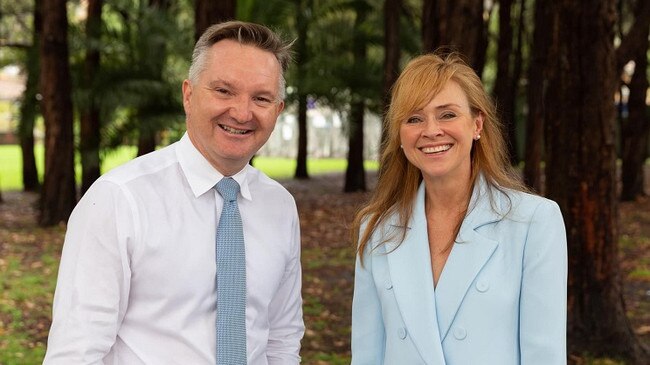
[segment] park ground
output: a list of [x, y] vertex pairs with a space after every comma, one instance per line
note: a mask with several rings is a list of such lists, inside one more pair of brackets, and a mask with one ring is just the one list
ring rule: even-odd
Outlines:
[[[342, 174], [319, 175], [308, 180], [287, 180], [281, 182], [294, 194], [300, 214], [302, 231], [303, 294], [306, 329], [302, 350], [303, 364], [311, 365], [334, 364], [349, 364], [350, 318], [354, 264], [354, 249], [348, 237], [348, 226], [356, 210], [369, 197], [368, 193], [342, 193], [343, 179]], [[52, 297], [65, 227], [40, 228], [36, 224], [35, 193], [3, 192], [4, 203], [0, 205], [0, 365], [29, 365], [41, 363], [50, 322]], [[627, 312], [633, 329], [645, 344], [650, 346], [650, 198], [641, 198], [634, 202], [622, 203], [620, 207], [620, 255]], [[619, 365], [623, 363], [603, 359], [589, 359], [573, 356], [570, 363], [574, 365]], [[368, 186], [373, 186], [374, 175], [369, 175]]]

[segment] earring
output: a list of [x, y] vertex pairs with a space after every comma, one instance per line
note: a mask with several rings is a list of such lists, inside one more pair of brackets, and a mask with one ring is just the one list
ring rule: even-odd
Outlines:
[[481, 137], [481, 135], [479, 134], [475, 136], [474, 139], [474, 140], [478, 141]]
[[403, 145], [399, 145], [401, 146], [399, 147], [403, 149]]

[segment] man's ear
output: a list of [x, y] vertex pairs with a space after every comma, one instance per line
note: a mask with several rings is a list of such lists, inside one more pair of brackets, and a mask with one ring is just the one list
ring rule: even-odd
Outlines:
[[186, 79], [186, 80], [183, 81], [182, 85], [183, 105], [186, 115], [189, 114], [190, 108], [190, 101], [192, 93], [192, 85], [190, 81]]

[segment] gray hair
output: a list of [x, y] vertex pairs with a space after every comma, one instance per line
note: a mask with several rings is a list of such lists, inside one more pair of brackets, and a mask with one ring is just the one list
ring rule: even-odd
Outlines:
[[283, 100], [286, 94], [285, 90], [286, 82], [284, 76], [292, 59], [291, 47], [294, 41], [285, 41], [277, 34], [265, 26], [253, 23], [238, 21], [229, 21], [221, 23], [215, 24], [211, 26], [201, 35], [194, 48], [188, 78], [193, 85], [198, 81], [199, 75], [205, 68], [207, 50], [216, 43], [225, 39], [235, 40], [241, 44], [252, 46], [271, 53], [275, 56], [281, 66], [281, 70], [279, 84], [279, 97]]

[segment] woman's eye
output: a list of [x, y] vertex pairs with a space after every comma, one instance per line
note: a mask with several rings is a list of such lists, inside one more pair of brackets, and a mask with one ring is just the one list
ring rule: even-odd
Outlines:
[[443, 113], [440, 117], [440, 119], [451, 119], [457, 116], [453, 113]]
[[418, 117], [411, 117], [407, 119], [406, 123], [408, 124], [417, 123], [421, 121], [422, 120]]

